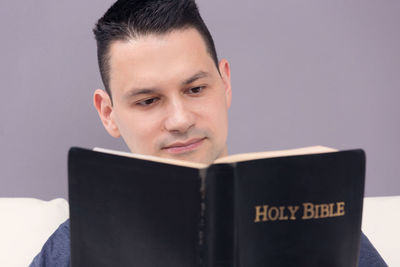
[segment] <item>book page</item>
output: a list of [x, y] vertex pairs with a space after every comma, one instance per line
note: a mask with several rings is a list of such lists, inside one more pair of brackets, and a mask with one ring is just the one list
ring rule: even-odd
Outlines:
[[253, 160], [265, 158], [281, 157], [286, 156], [313, 154], [335, 152], [339, 150], [323, 146], [309, 146], [311, 147], [306, 147], [286, 150], [282, 150], [263, 152], [237, 154], [220, 158], [214, 161], [214, 163], [231, 163], [243, 161]]
[[[243, 161], [260, 159], [264, 158], [268, 158], [288, 156], [311, 154], [334, 152], [339, 150], [323, 146], [309, 146], [311, 147], [306, 147], [286, 150], [282, 150], [250, 153], [236, 154], [220, 158], [214, 161], [214, 163], [231, 163]], [[196, 168], [201, 169], [206, 168], [210, 165], [199, 163], [186, 161], [173, 159], [163, 158], [154, 156], [138, 154], [108, 149], [96, 147], [92, 150], [99, 152], [134, 158], [162, 163], [167, 164], [175, 165], [192, 168]]]
[[111, 154], [121, 156], [145, 160], [162, 163], [167, 164], [175, 165], [192, 168], [196, 168], [200, 169], [208, 167], [210, 165], [205, 164], [187, 161], [173, 159], [165, 158], [158, 157], [149, 155], [137, 154], [133, 153], [114, 150], [96, 147], [92, 149], [94, 151]]

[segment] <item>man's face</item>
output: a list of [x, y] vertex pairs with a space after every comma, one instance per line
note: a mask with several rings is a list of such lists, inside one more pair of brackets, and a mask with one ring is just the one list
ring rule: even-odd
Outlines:
[[117, 137], [122, 136], [131, 151], [137, 153], [204, 163], [210, 163], [219, 157], [227, 155], [227, 148], [226, 144], [228, 127], [227, 112], [231, 102], [230, 70], [227, 61], [223, 60], [219, 63], [220, 75], [210, 55], [200, 34], [194, 29], [172, 31], [171, 33], [160, 35], [148, 35], [125, 41], [115, 41], [110, 48], [110, 85], [112, 97], [112, 104], [106, 93], [97, 89], [93, 100], [105, 127], [112, 136]]

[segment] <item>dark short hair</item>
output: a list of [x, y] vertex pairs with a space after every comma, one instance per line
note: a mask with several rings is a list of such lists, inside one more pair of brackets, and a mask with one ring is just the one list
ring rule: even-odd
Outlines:
[[98, 20], [93, 30], [97, 43], [97, 54], [101, 77], [107, 92], [111, 98], [111, 91], [109, 86], [110, 68], [109, 59], [110, 44], [115, 41], [122, 41], [149, 34], [163, 34], [168, 33], [174, 30], [180, 30], [188, 28], [193, 28], [197, 30], [204, 40], [207, 49], [218, 70], [218, 60], [214, 42], [210, 33], [199, 13], [198, 8], [194, 0], [117, 0], [108, 10], [103, 17]]

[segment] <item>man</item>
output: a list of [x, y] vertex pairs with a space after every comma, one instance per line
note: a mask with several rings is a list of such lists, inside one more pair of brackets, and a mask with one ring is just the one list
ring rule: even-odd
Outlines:
[[[122, 137], [132, 152], [205, 163], [210, 163], [219, 157], [227, 155], [227, 113], [231, 103], [230, 67], [225, 58], [218, 62], [213, 40], [206, 26], [201, 18], [194, 0], [118, 0], [98, 22], [94, 30], [97, 42], [99, 67], [105, 90], [96, 90], [94, 94], [94, 104], [105, 128], [112, 137]], [[39, 255], [35, 258], [30, 266], [69, 266], [69, 223], [67, 220], [48, 240]], [[360, 266], [385, 266], [383, 261], [363, 234], [361, 245]]]

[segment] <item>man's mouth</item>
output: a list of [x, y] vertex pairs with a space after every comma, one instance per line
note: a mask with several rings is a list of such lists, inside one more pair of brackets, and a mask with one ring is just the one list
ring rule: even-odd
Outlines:
[[187, 141], [183, 142], [176, 142], [162, 148], [162, 150], [166, 150], [168, 153], [175, 154], [183, 153], [195, 150], [197, 148], [202, 144], [205, 139], [206, 138], [194, 138], [196, 139], [191, 139]]

